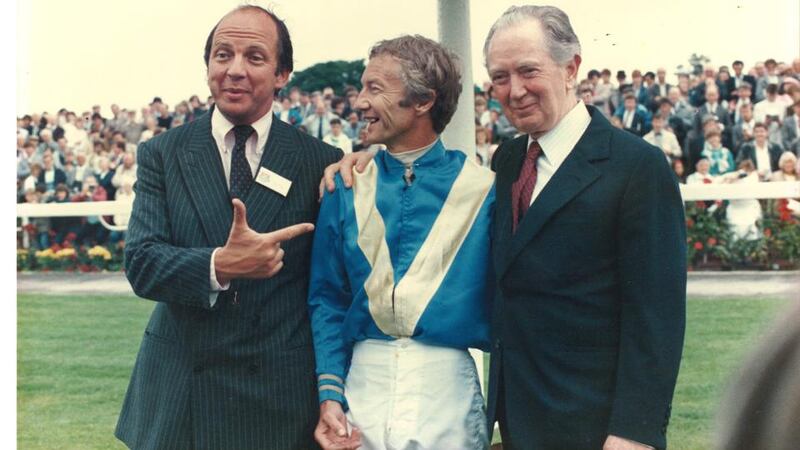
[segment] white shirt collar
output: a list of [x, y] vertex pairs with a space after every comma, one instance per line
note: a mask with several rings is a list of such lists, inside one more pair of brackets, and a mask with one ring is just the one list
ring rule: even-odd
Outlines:
[[[261, 155], [265, 146], [272, 123], [273, 115], [271, 108], [266, 114], [251, 124], [255, 131], [257, 137], [255, 149], [256, 155]], [[235, 126], [215, 107], [214, 107], [211, 119], [212, 135], [217, 142], [226, 142], [226, 137], [232, 130]], [[229, 150], [228, 145], [223, 145], [219, 150], [226, 154]]]
[[[591, 118], [585, 105], [580, 99], [573, 108], [557, 123], [555, 127], [540, 137], [538, 142], [542, 149], [544, 157], [556, 168], [560, 166], [580, 139], [591, 122]], [[533, 140], [533, 138], [529, 136], [528, 141], [528, 148]]]

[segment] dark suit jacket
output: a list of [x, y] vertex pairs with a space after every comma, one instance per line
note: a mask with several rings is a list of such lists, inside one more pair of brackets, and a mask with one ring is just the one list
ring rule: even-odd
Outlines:
[[[281, 244], [285, 253], [283, 270], [269, 280], [233, 280], [229, 290], [220, 293], [214, 306], [210, 308], [210, 258], [214, 248], [225, 245], [232, 222], [232, 206], [219, 155], [211, 134], [211, 113], [162, 134], [141, 145], [138, 151], [138, 174], [125, 254], [126, 274], [137, 296], [158, 301], [145, 331], [115, 434], [132, 449], [303, 449], [315, 447], [312, 434], [319, 416], [311, 333], [306, 309], [312, 234], [307, 234]], [[318, 211], [318, 186], [324, 167], [339, 159], [342, 152], [299, 132], [274, 118], [260, 165], [293, 181], [286, 198], [254, 182], [244, 199], [249, 226], [257, 232], [267, 232], [301, 222], [315, 222]]]
[[[649, 132], [649, 128], [647, 125], [645, 116], [639, 111], [635, 109], [633, 119], [632, 119], [630, 128], [624, 128], [627, 131], [635, 135], [640, 137]], [[625, 110], [623, 110], [621, 114], [617, 116], [623, 121], [623, 127], [625, 126], [624, 120]]]
[[[758, 164], [756, 155], [755, 142], [751, 142], [741, 146], [736, 159], [736, 164], [746, 159], [750, 159], [758, 170], [764, 169], [757, 166]], [[779, 170], [778, 162], [783, 151], [780, 146], [772, 143], [768, 143], [768, 151], [770, 159], [770, 173]]]
[[612, 127], [599, 111], [589, 106], [592, 119], [588, 129], [527, 212], [513, 236], [511, 230], [511, 185], [517, 178], [526, 152], [526, 135], [502, 145], [495, 154], [497, 200], [493, 245], [498, 284], [492, 317], [493, 335], [488, 406], [489, 424], [498, 417], [506, 442], [514, 449], [600, 449], [609, 433], [663, 449], [684, 337], [686, 277], [686, 238], [682, 199], [662, 152], [636, 137]]
[[797, 129], [797, 116], [793, 114], [784, 118], [781, 128], [781, 133], [783, 148], [788, 151], [794, 151], [798, 144], [800, 136]]
[[[67, 182], [66, 174], [63, 170], [56, 167], [54, 170], [54, 177], [53, 188], [57, 187], [60, 184]], [[38, 178], [38, 183], [45, 183], [45, 172], [43, 169]]]

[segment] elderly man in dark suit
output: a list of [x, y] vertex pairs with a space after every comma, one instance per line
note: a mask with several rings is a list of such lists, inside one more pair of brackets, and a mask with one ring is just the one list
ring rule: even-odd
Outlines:
[[681, 196], [662, 153], [639, 138], [613, 128], [598, 110], [575, 100], [574, 91], [581, 59], [580, 45], [565, 13], [554, 7], [525, 6], [509, 8], [491, 28], [484, 47], [487, 68], [497, 96], [508, 118], [524, 135], [500, 146], [493, 159], [497, 186], [494, 250], [498, 286], [493, 311], [493, 339], [488, 406], [490, 423], [498, 419], [505, 449], [620, 449], [665, 448], [670, 407], [681, 356], [685, 323], [685, 228]]
[[324, 167], [341, 158], [341, 152], [310, 137], [274, 118], [271, 111], [274, 92], [284, 86], [292, 69], [292, 45], [285, 24], [269, 11], [255, 6], [241, 6], [224, 17], [210, 33], [205, 50], [208, 84], [216, 105], [210, 113], [147, 141], [138, 150], [138, 178], [125, 255], [128, 278], [137, 295], [157, 302], [146, 329], [115, 434], [132, 449], [305, 449], [315, 447], [312, 434], [319, 415], [311, 334], [306, 307], [313, 225], [318, 211], [316, 187]]

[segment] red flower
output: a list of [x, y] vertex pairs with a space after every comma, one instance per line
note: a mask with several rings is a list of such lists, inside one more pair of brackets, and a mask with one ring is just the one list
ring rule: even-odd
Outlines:
[[27, 223], [23, 228], [27, 233], [32, 234], [36, 231], [36, 230], [35, 226], [31, 223]]
[[695, 242], [694, 246], [695, 250], [701, 250], [703, 249], [703, 245], [702, 243], [698, 241], [699, 242]]
[[767, 228], [764, 231], [764, 235], [769, 238], [770, 236], [771, 238], [772, 233], [771, 229]]
[[712, 237], [710, 237], [707, 241], [707, 245], [711, 247], [715, 246], [717, 243], [717, 242], [716, 238]]
[[691, 218], [687, 218], [686, 221], [687, 228], [692, 228], [694, 226], [694, 222]]
[[780, 220], [786, 222], [788, 222], [792, 220], [791, 214], [788, 210], [781, 210], [780, 213]]
[[76, 233], [72, 232], [71, 232], [67, 234], [65, 239], [69, 241], [73, 241], [75, 240], [77, 236]]

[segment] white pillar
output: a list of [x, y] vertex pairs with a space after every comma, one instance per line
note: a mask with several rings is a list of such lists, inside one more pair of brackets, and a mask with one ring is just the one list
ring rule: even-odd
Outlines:
[[[438, 0], [438, 20], [439, 42], [458, 56], [462, 64], [462, 92], [459, 98], [457, 110], [442, 135], [442, 139], [446, 148], [458, 149], [466, 153], [469, 158], [473, 158], [476, 152], [475, 133], [474, 90], [472, 71], [469, 0]], [[470, 352], [475, 361], [481, 386], [485, 392], [483, 352], [471, 348]]]
[[452, 51], [460, 58], [462, 65], [462, 92], [459, 98], [458, 107], [452, 119], [442, 134], [442, 139], [446, 148], [463, 150], [471, 159], [475, 156], [474, 93], [472, 70], [470, 26], [469, 0], [438, 0], [438, 20], [439, 42], [444, 46]]

